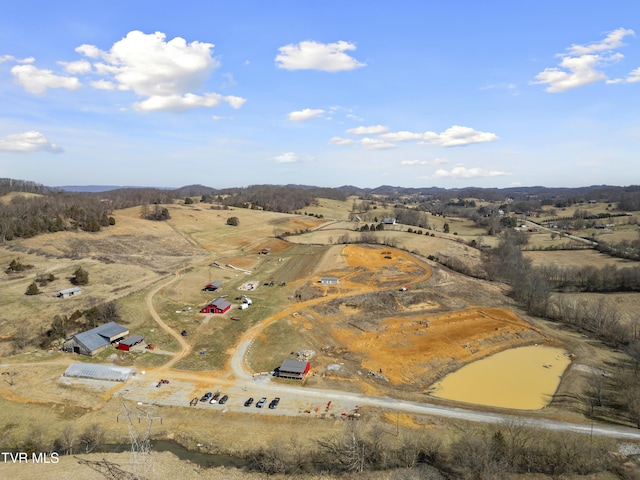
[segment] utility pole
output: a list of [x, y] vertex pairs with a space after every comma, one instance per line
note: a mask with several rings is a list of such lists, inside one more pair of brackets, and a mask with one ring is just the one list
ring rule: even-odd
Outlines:
[[[153, 459], [151, 453], [150, 434], [152, 425], [154, 420], [159, 420], [162, 425], [162, 417], [154, 415], [156, 404], [142, 404], [140, 401], [135, 409], [130, 409], [122, 398], [121, 400], [123, 411], [118, 415], [117, 422], [121, 415], [125, 417], [128, 423], [131, 446], [131, 463], [134, 470], [133, 475], [136, 480], [146, 480], [156, 476], [153, 470]], [[137, 419], [137, 423], [140, 427], [136, 426], [134, 419]]]

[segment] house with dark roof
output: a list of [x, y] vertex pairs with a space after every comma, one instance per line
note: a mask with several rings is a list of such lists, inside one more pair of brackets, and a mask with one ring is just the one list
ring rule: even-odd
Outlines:
[[276, 371], [277, 376], [282, 378], [303, 379], [310, 370], [311, 366], [309, 362], [303, 362], [295, 360], [284, 360], [281, 365]]
[[224, 298], [221, 297], [215, 300], [214, 300], [207, 305], [201, 309], [201, 313], [212, 314], [210, 313], [217, 314], [222, 314], [227, 312], [231, 308], [232, 304]]
[[214, 282], [209, 283], [202, 289], [205, 291], [216, 291], [220, 288], [222, 284], [218, 281], [214, 281]]
[[65, 351], [94, 356], [107, 348], [113, 343], [117, 342], [129, 334], [129, 329], [113, 322], [110, 322], [105, 324], [75, 335], [65, 343]]
[[131, 347], [132, 347], [144, 341], [144, 337], [140, 335], [133, 335], [131, 336], [119, 341], [118, 345], [118, 349], [125, 351], [130, 351]]

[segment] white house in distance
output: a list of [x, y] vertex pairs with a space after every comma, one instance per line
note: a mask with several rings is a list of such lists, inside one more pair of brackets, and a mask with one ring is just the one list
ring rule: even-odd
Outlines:
[[336, 277], [321, 277], [319, 281], [320, 284], [325, 285], [329, 285], [338, 284], [339, 282], [338, 278]]
[[68, 289], [60, 290], [57, 295], [58, 298], [67, 298], [73, 296], [79, 295], [82, 293], [82, 289], [78, 287], [73, 287]]

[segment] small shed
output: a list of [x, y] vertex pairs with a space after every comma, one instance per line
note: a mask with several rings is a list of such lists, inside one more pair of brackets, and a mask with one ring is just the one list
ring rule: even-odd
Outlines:
[[218, 281], [214, 281], [214, 282], [209, 283], [202, 289], [205, 291], [216, 291], [220, 288], [222, 284]]
[[337, 284], [339, 283], [339, 281], [337, 277], [321, 277], [319, 281], [322, 285], [326, 285]]
[[201, 309], [201, 313], [205, 313], [222, 314], [227, 312], [231, 308], [232, 304], [224, 298], [221, 297], [215, 300], [214, 300], [207, 305]]
[[311, 366], [309, 362], [303, 362], [295, 360], [284, 360], [281, 365], [277, 370], [277, 376], [282, 378], [303, 379], [310, 370]]
[[144, 337], [140, 335], [133, 335], [129, 337], [120, 341], [118, 345], [118, 349], [121, 350], [126, 351], [130, 351], [131, 347], [140, 343], [144, 341]]
[[67, 298], [73, 296], [79, 295], [82, 293], [82, 289], [78, 287], [74, 287], [68, 289], [60, 290], [57, 295], [58, 298]]
[[64, 373], [65, 377], [85, 378], [99, 380], [119, 381], [122, 382], [129, 380], [133, 376], [137, 374], [137, 369], [126, 367], [120, 367], [109, 365], [76, 363], [69, 366]]

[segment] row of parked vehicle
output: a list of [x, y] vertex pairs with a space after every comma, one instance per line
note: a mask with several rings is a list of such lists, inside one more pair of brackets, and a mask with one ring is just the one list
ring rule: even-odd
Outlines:
[[[275, 409], [278, 405], [280, 401], [280, 397], [276, 397], [269, 403], [268, 407], [271, 409]], [[261, 397], [256, 404], [256, 408], [261, 408], [265, 405], [267, 401], [267, 397]], [[252, 405], [254, 401], [254, 397], [251, 397], [245, 401], [244, 406], [248, 407]]]
[[[211, 404], [217, 403], [222, 405], [226, 403], [229, 397], [227, 395], [223, 395], [219, 392], [214, 393], [210, 392], [206, 392], [200, 399], [200, 402], [208, 402]], [[275, 409], [278, 405], [280, 401], [280, 397], [276, 397], [269, 403], [268, 408]], [[255, 405], [257, 408], [261, 408], [265, 405], [267, 401], [267, 397], [262, 397], [257, 401]], [[251, 406], [254, 402], [254, 398], [250, 397], [244, 402], [244, 406], [247, 407]]]
[[203, 402], [207, 402], [207, 400], [210, 404], [214, 404], [216, 403], [221, 404], [221, 405], [226, 403], [229, 397], [227, 395], [223, 395], [219, 392], [215, 393], [215, 394], [211, 392], [207, 392], [201, 397], [200, 401]]

